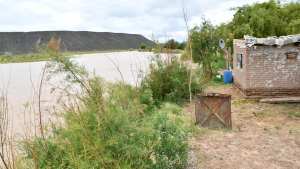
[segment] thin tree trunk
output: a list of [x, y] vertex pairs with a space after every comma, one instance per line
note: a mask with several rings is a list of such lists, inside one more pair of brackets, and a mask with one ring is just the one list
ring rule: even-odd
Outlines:
[[189, 91], [189, 99], [191, 103], [192, 101], [192, 91], [191, 87], [192, 83], [193, 67], [192, 68], [193, 59], [192, 42], [190, 36], [190, 30], [188, 24], [188, 18], [184, 3], [184, 0], [182, 2], [182, 6], [183, 18], [185, 23], [188, 39], [187, 37], [187, 42], [189, 49], [188, 55], [191, 57], [189, 57], [190, 61], [189, 66], [190, 70], [189, 75], [189, 85], [188, 83]]

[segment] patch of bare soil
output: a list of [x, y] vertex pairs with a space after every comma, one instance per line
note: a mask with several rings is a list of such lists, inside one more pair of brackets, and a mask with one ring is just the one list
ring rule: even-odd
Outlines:
[[[260, 103], [256, 101], [243, 99], [238, 90], [230, 86], [220, 86], [207, 89], [211, 92], [218, 92], [228, 94], [232, 94], [232, 114], [233, 130], [217, 130], [207, 129], [205, 133], [198, 134], [190, 139], [190, 143], [189, 164], [188, 169], [204, 168], [205, 169], [300, 169], [300, 118], [292, 115], [296, 112], [300, 112], [300, 104], [272, 104]], [[194, 116], [194, 111], [193, 104], [186, 107], [187, 114]]]

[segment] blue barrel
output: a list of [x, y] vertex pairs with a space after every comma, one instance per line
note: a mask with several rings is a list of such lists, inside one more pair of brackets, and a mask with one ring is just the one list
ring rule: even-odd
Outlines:
[[227, 84], [232, 83], [233, 82], [233, 78], [232, 71], [228, 70], [225, 70], [224, 73], [224, 83]]

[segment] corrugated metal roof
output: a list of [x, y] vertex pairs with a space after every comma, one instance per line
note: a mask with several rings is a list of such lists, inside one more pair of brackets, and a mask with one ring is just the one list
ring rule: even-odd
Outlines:
[[245, 41], [245, 45], [248, 47], [250, 47], [254, 45], [266, 45], [271, 46], [275, 45], [278, 46], [282, 46], [294, 43], [300, 42], [300, 34], [296, 34], [298, 35], [292, 35], [276, 37], [258, 38], [250, 36], [245, 35], [244, 37]]

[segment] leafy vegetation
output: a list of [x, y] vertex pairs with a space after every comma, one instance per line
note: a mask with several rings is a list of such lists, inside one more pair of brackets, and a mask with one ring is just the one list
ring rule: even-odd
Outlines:
[[184, 50], [186, 46], [186, 42], [180, 42], [182, 43], [175, 41], [177, 40], [171, 39], [169, 40], [165, 43], [163, 45], [164, 48], [169, 49], [177, 49]]
[[203, 74], [202, 79], [203, 77], [204, 81], [208, 81], [212, 79], [219, 69], [225, 68], [225, 61], [220, 51], [219, 50], [218, 42], [220, 38], [218, 34], [217, 30], [210, 22], [206, 21], [204, 21], [201, 26], [195, 27], [190, 31], [190, 37], [189, 43], [191, 43], [192, 48], [186, 48], [188, 55], [192, 55], [192, 57], [193, 61], [201, 65], [202, 70]]
[[270, 0], [271, 1], [260, 3], [256, 3], [252, 5], [247, 5], [233, 9], [236, 11], [233, 18], [229, 23], [220, 25], [215, 27], [219, 37], [225, 40], [227, 46], [232, 48], [232, 43], [234, 38], [238, 39], [243, 38], [244, 35], [249, 35], [257, 37], [280, 36], [300, 33], [300, 13], [297, 11], [300, 11], [300, 3], [298, 2], [281, 3], [280, 1]]
[[[173, 169], [181, 169], [185, 168], [187, 160], [187, 136], [189, 132], [184, 118], [181, 113], [181, 108], [176, 105], [168, 103], [161, 103], [159, 108], [154, 105], [152, 94], [149, 89], [144, 90], [121, 83], [107, 84], [97, 77], [92, 77], [81, 67], [75, 64], [67, 58], [58, 55], [55, 63], [51, 64], [51, 68], [56, 70], [55, 73], [63, 73], [69, 83], [79, 85], [83, 88], [82, 94], [78, 96], [82, 103], [68, 106], [64, 110], [64, 126], [56, 126], [52, 128], [52, 133], [44, 139], [38, 137], [25, 142], [24, 147], [26, 158], [23, 168], [51, 168], [60, 169], [77, 168], [81, 169], [94, 168], [118, 168], [123, 169], [127, 168], [164, 169], [168, 168]], [[181, 75], [177, 62], [175, 69]]]
[[[173, 57], [168, 59], [163, 59], [158, 57], [155, 58], [150, 66], [150, 70], [149, 74], [145, 78], [142, 83], [142, 90], [147, 91], [152, 94], [155, 104], [159, 105], [160, 103], [165, 101], [170, 102], [179, 103], [179, 104], [185, 101], [189, 98], [189, 68], [184, 64], [179, 61], [177, 57]], [[193, 76], [191, 85], [192, 93], [194, 94], [201, 91], [201, 86], [199, 76], [200, 72]]]
[[46, 53], [39, 53], [35, 54], [31, 54], [17, 55], [4, 55], [0, 56], [0, 63], [14, 63], [25, 62], [42, 61], [50, 60], [51, 59], [51, 55], [49, 55]]
[[144, 44], [141, 44], [140, 47], [140, 49], [144, 50], [148, 47]]
[[234, 38], [242, 38], [245, 34], [252, 35], [258, 37], [275, 36], [279, 36], [291, 34], [295, 34], [300, 33], [300, 4], [296, 2], [286, 3], [288, 4], [281, 4], [279, 1], [271, 0], [268, 2], [262, 3], [258, 3], [250, 6], [248, 5], [241, 7], [237, 8], [237, 10], [232, 21], [229, 26], [232, 32], [234, 32]]

